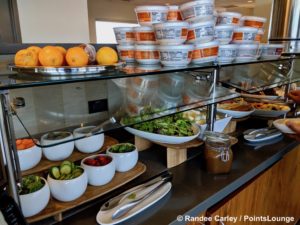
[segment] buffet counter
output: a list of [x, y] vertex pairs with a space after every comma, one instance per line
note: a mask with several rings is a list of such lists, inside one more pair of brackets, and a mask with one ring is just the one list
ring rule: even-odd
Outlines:
[[[286, 137], [279, 138], [278, 142], [268, 145], [255, 147], [247, 145], [240, 136], [239, 143], [233, 146], [234, 159], [232, 169], [230, 173], [226, 175], [216, 175], [208, 174], [205, 170], [205, 164], [202, 152], [203, 147], [189, 150], [189, 159], [184, 163], [168, 170], [169, 172], [173, 174], [172, 189], [165, 197], [139, 214], [122, 223], [123, 224], [141, 224], [145, 225], [160, 224], [186, 224], [188, 221], [176, 221], [177, 216], [182, 215], [196, 216], [205, 211], [236, 191], [244, 185], [253, 181], [256, 177], [282, 159], [286, 154], [297, 146], [297, 142]], [[151, 149], [140, 152], [140, 161], [144, 163], [147, 167], [146, 173], [123, 187], [88, 205], [82, 211], [82, 207], [74, 210], [65, 215], [66, 219], [59, 223], [63, 225], [77, 225], [87, 224], [91, 225], [96, 224], [96, 216], [102, 204], [110, 198], [154, 176], [167, 170], [165, 166], [165, 152], [162, 147], [155, 145]], [[48, 220], [36, 224], [53, 224], [56, 222]]]

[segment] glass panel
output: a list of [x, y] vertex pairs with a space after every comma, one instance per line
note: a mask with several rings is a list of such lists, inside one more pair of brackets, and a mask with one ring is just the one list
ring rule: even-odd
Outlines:
[[259, 63], [253, 64], [243, 65], [229, 66], [221, 69], [220, 76], [220, 81], [226, 84], [234, 87], [240, 90], [250, 93], [261, 91], [266, 89], [280, 86], [286, 84], [290, 82], [291, 70], [291, 61], [274, 61], [272, 62]]
[[[14, 122], [17, 138], [30, 136], [39, 140], [42, 135], [51, 131], [67, 131], [72, 132], [76, 128], [86, 126], [100, 126], [93, 132], [88, 131], [84, 137], [75, 138], [75, 140], [83, 138], [87, 136], [102, 133], [111, 130], [176, 113], [237, 97], [240, 95], [230, 91], [223, 87], [213, 85], [212, 70], [197, 72], [179, 72], [166, 74], [163, 76], [155, 75], [131, 77], [109, 80], [74, 83], [70, 84], [58, 85], [11, 90], [10, 93], [11, 103], [17, 98], [21, 97], [25, 99], [25, 106], [20, 108], [15, 108], [16, 114], [14, 117]], [[43, 144], [43, 147], [57, 145], [68, 141], [62, 141], [54, 144]]]
[[221, 65], [210, 63], [200, 65], [196, 65], [192, 64], [185, 67], [163, 67], [159, 65], [153, 66], [131, 65], [129, 64], [120, 68], [108, 67], [106, 70], [99, 74], [83, 75], [73, 75], [66, 71], [66, 75], [56, 76], [44, 76], [37, 74], [26, 74], [23, 72], [18, 73], [12, 72], [6, 75], [0, 76], [0, 90], [37, 86], [55, 84], [70, 83], [74, 82], [113, 79], [125, 77], [138, 76], [154, 74], [170, 73], [175, 72], [192, 71], [200, 69], [206, 69], [219, 68], [224, 69], [221, 67], [229, 67], [241, 65], [252, 64], [262, 63], [269, 62], [278, 62], [278, 64], [285, 61], [289, 62], [290, 58], [284, 58], [286, 59], [274, 60], [266, 60], [236, 63], [230, 64], [223, 64]]

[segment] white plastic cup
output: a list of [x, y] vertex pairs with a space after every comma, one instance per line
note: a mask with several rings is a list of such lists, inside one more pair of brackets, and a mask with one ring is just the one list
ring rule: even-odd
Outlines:
[[164, 23], [154, 24], [155, 32], [155, 34], [157, 42], [162, 45], [179, 45], [184, 43], [187, 39], [189, 24], [186, 22], [168, 22]]
[[230, 63], [235, 60], [237, 55], [238, 45], [232, 44], [227, 44], [225, 45], [221, 45], [219, 46], [218, 57], [217, 61], [220, 63]]
[[135, 48], [135, 59], [138, 63], [143, 64], [157, 64], [160, 62], [160, 58], [158, 49], [156, 45], [136, 45]]
[[133, 45], [118, 45], [117, 48], [119, 56], [122, 61], [128, 62], [131, 63], [129, 62], [134, 62], [135, 60], [135, 46]]
[[238, 45], [238, 48], [236, 60], [238, 62], [251, 61], [256, 59], [257, 57], [257, 53], [259, 45], [257, 44], [240, 44], [242, 45]]
[[153, 5], [151, 6], [139, 6], [135, 8], [137, 19], [140, 25], [145, 26], [150, 26], [157, 23], [162, 23], [167, 21], [167, 16], [169, 8], [167, 6]]
[[179, 6], [175, 5], [172, 5], [168, 6], [167, 22], [168, 21], [181, 21], [183, 20], [181, 14], [180, 9], [179, 11]]
[[243, 26], [247, 26], [251, 27], [258, 28], [258, 29], [263, 28], [264, 24], [266, 23], [267, 19], [263, 17], [247, 16], [243, 16], [241, 20], [242, 20], [242, 24]]
[[135, 43], [135, 35], [134, 28], [132, 27], [115, 27], [117, 28], [113, 28], [115, 35], [117, 43], [121, 45], [131, 45]]
[[282, 51], [283, 53], [284, 45], [282, 44], [263, 44], [262, 47], [261, 58], [264, 59], [270, 59], [268, 60], [276, 59], [280, 58]]
[[216, 26], [215, 27], [215, 40], [217, 40], [221, 43], [219, 44], [229, 44], [232, 40], [233, 35], [234, 27], [233, 25], [218, 25]]
[[237, 27], [239, 28], [235, 28], [233, 33], [233, 37], [232, 39], [233, 43], [242, 44], [249, 44], [254, 43], [256, 35], [257, 35], [258, 31], [258, 29], [257, 28], [249, 27]]
[[213, 20], [214, 14], [214, 0], [196, 0], [198, 1], [193, 1], [185, 3], [180, 6], [181, 16], [182, 14], [183, 19], [190, 22], [198, 20], [199, 21]]
[[192, 59], [192, 55], [194, 47], [193, 45], [182, 45], [170, 46], [167, 45], [163, 46], [159, 46], [160, 56], [161, 62], [164, 66], [179, 67], [186, 66], [190, 63]]
[[156, 44], [156, 40], [154, 28], [153, 27], [145, 26], [140, 26], [142, 27], [138, 27], [134, 28], [135, 36], [136, 40], [136, 44], [140, 44], [143, 45], [147, 44], [151, 45]]
[[187, 36], [188, 43], [205, 43], [213, 40], [214, 38], [214, 31], [215, 23], [213, 20], [209, 20], [211, 21], [199, 22], [191, 24], [188, 33], [188, 38]]
[[194, 52], [193, 50], [192, 61], [193, 63], [198, 64], [217, 61], [216, 60], [218, 56], [219, 42], [217, 41], [213, 41], [211, 42], [199, 44], [196, 44], [195, 47]]
[[242, 16], [240, 13], [234, 12], [219, 12], [218, 17], [217, 24], [220, 25], [234, 25], [238, 26], [240, 24], [240, 20]]

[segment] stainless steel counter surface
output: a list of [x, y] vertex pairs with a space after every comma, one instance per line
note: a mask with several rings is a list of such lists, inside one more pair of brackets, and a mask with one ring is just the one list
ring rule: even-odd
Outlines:
[[[172, 189], [169, 194], [158, 202], [141, 213], [122, 223], [122, 225], [131, 224], [137, 225], [139, 224], [146, 225], [185, 224], [185, 222], [180, 222], [176, 220], [178, 215], [186, 215], [195, 216], [215, 204], [265, 170], [281, 159], [285, 154], [296, 146], [298, 143], [285, 137], [278, 140], [278, 142], [265, 146], [256, 148], [245, 144], [243, 140], [233, 147], [234, 158], [233, 167], [230, 173], [226, 175], [214, 175], [206, 173], [202, 153], [202, 148], [192, 150], [190, 159], [186, 162], [169, 170], [173, 174]], [[156, 174], [165, 170], [164, 162], [165, 156], [165, 151], [158, 146], [154, 146], [152, 149], [141, 152], [140, 157], [141, 161], [145, 163], [148, 169], [146, 173], [138, 179], [119, 189], [110, 195], [111, 196], [119, 193]], [[96, 214], [103, 203], [109, 196], [104, 199], [100, 199], [94, 202], [92, 206], [88, 206], [83, 210], [79, 212], [73, 211], [76, 213], [58, 224], [65, 225], [96, 225]]]

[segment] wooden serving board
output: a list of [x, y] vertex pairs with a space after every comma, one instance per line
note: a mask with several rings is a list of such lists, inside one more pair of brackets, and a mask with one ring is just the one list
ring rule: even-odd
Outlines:
[[47, 207], [41, 212], [35, 216], [27, 218], [27, 222], [30, 223], [36, 222], [49, 217], [54, 216], [58, 218], [62, 219], [62, 213], [78, 206], [100, 197], [118, 188], [136, 178], [142, 174], [146, 171], [146, 167], [142, 162], [138, 162], [136, 166], [131, 170], [127, 172], [119, 173], [121, 172], [116, 172], [115, 176], [111, 182], [105, 185], [96, 187], [97, 186], [92, 186], [88, 185], [87, 189], [83, 196], [73, 201], [69, 202], [62, 202], [58, 201], [53, 198], [51, 198], [49, 202]]
[[[71, 156], [64, 160], [72, 161], [72, 162], [80, 160], [91, 155], [98, 154], [102, 152], [104, 152], [111, 146], [115, 144], [119, 143], [117, 140], [109, 136], [105, 136], [104, 143], [102, 147], [99, 151], [92, 153], [84, 153], [80, 152], [75, 148]], [[50, 161], [47, 159], [43, 157], [39, 164], [35, 167], [29, 170], [24, 171], [22, 172], [22, 176], [31, 175], [29, 174], [39, 173], [44, 171], [47, 170], [53, 166], [58, 166], [60, 165], [62, 161]]]

